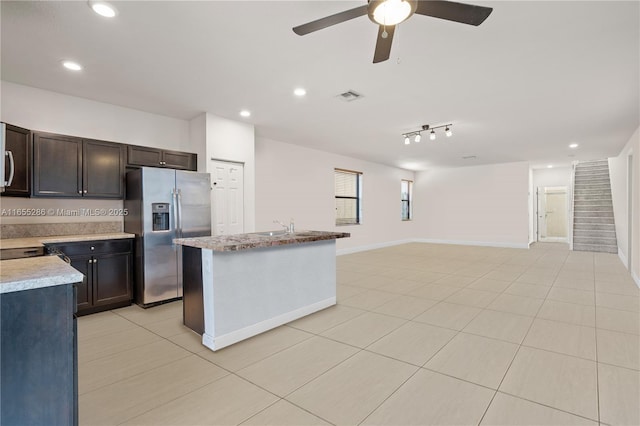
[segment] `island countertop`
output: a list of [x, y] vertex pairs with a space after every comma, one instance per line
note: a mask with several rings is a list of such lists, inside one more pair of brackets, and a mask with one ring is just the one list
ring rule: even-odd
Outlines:
[[82, 273], [79, 272], [57, 256], [41, 256], [21, 259], [4, 260], [0, 262], [0, 294], [73, 283], [82, 282], [84, 277]]
[[280, 246], [292, 244], [296, 244], [350, 237], [349, 233], [318, 231], [305, 231], [290, 233], [283, 233], [280, 231], [273, 231], [272, 236], [270, 232], [264, 232], [219, 236], [187, 238], [175, 239], [174, 243], [181, 245], [204, 249], [209, 249], [215, 251], [237, 251], [258, 248]]

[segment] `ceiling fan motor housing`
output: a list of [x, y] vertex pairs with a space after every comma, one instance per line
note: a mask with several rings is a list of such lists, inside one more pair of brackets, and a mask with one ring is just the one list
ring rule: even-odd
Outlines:
[[[369, 0], [367, 11], [368, 16], [371, 21], [378, 25], [386, 25], [390, 26], [399, 24], [399, 23], [403, 22], [415, 13], [417, 6], [417, 0]], [[390, 7], [392, 4], [405, 6], [403, 8], [410, 7], [407, 11], [408, 13], [399, 20], [385, 22], [385, 19], [376, 19], [375, 12], [380, 7]]]

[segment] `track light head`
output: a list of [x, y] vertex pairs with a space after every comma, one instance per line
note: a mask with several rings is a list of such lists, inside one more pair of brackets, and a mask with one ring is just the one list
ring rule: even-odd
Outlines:
[[419, 131], [418, 133], [416, 133], [414, 140], [414, 142], [419, 143], [421, 140], [421, 135]]
[[448, 137], [452, 136], [452, 132], [449, 126], [448, 125], [445, 129], [445, 135]]
[[405, 145], [409, 145], [410, 143], [410, 139], [408, 135], [405, 135], [404, 142]]
[[436, 139], [436, 135], [434, 130], [431, 130], [430, 135], [430, 140], [434, 140]]

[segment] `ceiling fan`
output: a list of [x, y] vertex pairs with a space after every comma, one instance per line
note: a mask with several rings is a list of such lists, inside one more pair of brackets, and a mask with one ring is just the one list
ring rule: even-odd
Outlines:
[[476, 26], [480, 25], [492, 12], [492, 8], [449, 1], [419, 0], [368, 0], [368, 4], [348, 10], [313, 21], [293, 28], [294, 33], [302, 36], [367, 14], [371, 21], [379, 26], [376, 46], [374, 56], [373, 63], [385, 61], [389, 58], [395, 26], [408, 19], [413, 13]]

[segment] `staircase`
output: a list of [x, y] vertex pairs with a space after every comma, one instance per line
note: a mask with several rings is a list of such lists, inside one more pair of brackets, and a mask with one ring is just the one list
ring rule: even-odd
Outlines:
[[575, 167], [574, 192], [573, 250], [596, 252], [617, 253], [617, 242], [615, 230], [608, 161], [609, 160], [580, 161]]

